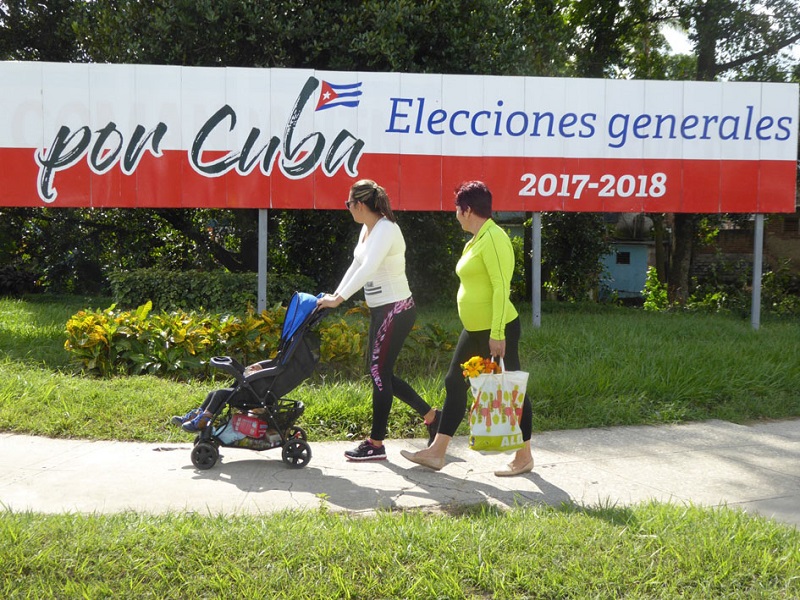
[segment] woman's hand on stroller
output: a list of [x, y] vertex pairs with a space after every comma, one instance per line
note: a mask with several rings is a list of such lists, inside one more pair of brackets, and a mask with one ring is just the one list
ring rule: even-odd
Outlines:
[[345, 299], [337, 294], [325, 294], [317, 300], [317, 308], [335, 308], [339, 306]]

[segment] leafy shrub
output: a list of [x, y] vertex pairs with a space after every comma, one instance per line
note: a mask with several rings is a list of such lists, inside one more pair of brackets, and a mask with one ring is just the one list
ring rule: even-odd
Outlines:
[[452, 213], [426, 211], [422, 212], [406, 211], [398, 211], [396, 215], [398, 224], [403, 232], [406, 243], [406, 270], [411, 291], [418, 306], [433, 306], [441, 304], [443, 300], [452, 303], [458, 288], [458, 279], [455, 273], [455, 267], [465, 243], [465, 233]]
[[153, 305], [149, 302], [132, 313], [124, 312], [114, 318], [118, 326], [111, 340], [110, 350], [117, 356], [116, 364], [111, 366], [123, 372], [130, 373], [165, 374], [179, 376], [186, 372], [203, 370], [204, 364], [201, 358], [205, 350], [215, 347], [214, 330], [208, 320], [181, 311], [170, 313], [149, 314]]
[[214, 355], [229, 355], [244, 363], [254, 362], [273, 354], [280, 336], [280, 331], [285, 315], [285, 307], [277, 307], [255, 315], [251, 309], [243, 316], [206, 314], [181, 311], [152, 313], [152, 302], [147, 302], [133, 311], [117, 310], [114, 305], [104, 311], [80, 311], [68, 320], [66, 327], [67, 339], [64, 347], [84, 372], [105, 376], [117, 374], [148, 374], [173, 376], [177, 378], [209, 376], [208, 360]]
[[[80, 310], [67, 321], [65, 348], [71, 355], [71, 361], [85, 373], [105, 377], [121, 374], [149, 374], [180, 379], [209, 377], [214, 374], [208, 364], [211, 357], [221, 355], [232, 356], [245, 365], [274, 356], [279, 342], [286, 311], [285, 306], [277, 305], [260, 313], [248, 309], [243, 315], [191, 312], [179, 310], [155, 312], [150, 301], [133, 310], [120, 310], [114, 305], [104, 310]], [[319, 370], [357, 376], [363, 373], [369, 320], [362, 315], [369, 312], [364, 302], [359, 302], [341, 318], [324, 317], [318, 326], [321, 362]], [[415, 328], [409, 339], [411, 348], [403, 353], [402, 361], [418, 367], [421, 356], [427, 354], [429, 364], [438, 366], [439, 357], [449, 356], [458, 335], [429, 322], [424, 328]]]
[[800, 276], [792, 272], [787, 261], [782, 261], [775, 269], [767, 271], [762, 278], [762, 306], [768, 311], [779, 316], [800, 316]]
[[349, 323], [342, 319], [327, 323], [320, 330], [321, 347], [320, 355], [323, 362], [335, 365], [348, 370], [354, 370], [359, 368], [359, 359], [365, 357], [364, 351], [367, 337], [366, 322], [362, 320], [353, 323]]
[[[115, 305], [101, 311], [81, 310], [67, 321], [65, 349], [71, 354], [72, 360], [83, 372], [105, 377], [117, 374], [150, 374], [178, 378], [207, 377], [212, 374], [208, 363], [211, 357], [219, 355], [232, 356], [245, 365], [274, 356], [279, 342], [286, 311], [282, 304], [256, 314], [250, 307], [243, 315], [188, 312], [180, 310], [155, 313], [149, 301], [132, 311], [117, 309]], [[321, 342], [321, 360], [335, 368], [355, 372], [362, 367], [368, 322], [363, 319], [352, 321], [323, 319], [319, 327]]]
[[544, 288], [552, 293], [556, 293], [559, 299], [570, 301], [586, 300], [598, 286], [604, 269], [601, 258], [610, 252], [610, 247], [607, 237], [608, 229], [602, 215], [594, 213], [574, 213], [546, 212], [542, 215], [542, 247]]
[[409, 338], [422, 349], [429, 349], [438, 351], [444, 353], [450, 353], [454, 349], [457, 342], [457, 335], [435, 323], [428, 322], [422, 328], [415, 326]]
[[34, 291], [36, 284], [36, 277], [30, 269], [18, 265], [11, 264], [0, 266], [0, 296], [19, 296]]
[[[109, 277], [114, 301], [117, 306], [130, 308], [142, 305], [149, 301], [158, 310], [188, 310], [243, 311], [249, 306], [257, 306], [257, 273], [233, 273], [222, 271], [205, 272], [201, 271], [175, 271], [156, 269], [138, 269], [133, 271], [115, 272]], [[268, 278], [267, 304], [271, 305], [287, 301], [295, 291], [314, 293], [316, 289], [316, 282], [302, 275], [286, 277], [271, 274]]]
[[648, 266], [645, 285], [642, 293], [644, 300], [643, 306], [645, 310], [654, 311], [662, 311], [669, 308], [669, 304], [666, 284], [659, 281], [656, 268], [652, 266]]
[[[699, 310], [718, 313], [729, 313], [743, 317], [750, 313], [752, 305], [752, 265], [746, 260], [733, 261], [717, 260], [700, 282], [696, 282], [695, 290], [690, 297], [686, 307], [691, 310]], [[783, 261], [775, 267], [764, 271], [761, 281], [761, 309], [765, 313], [780, 317], [800, 315], [800, 277], [792, 272], [789, 261]]]
[[112, 313], [113, 308], [101, 312], [81, 311], [71, 317], [66, 324], [67, 340], [65, 344], [65, 349], [73, 353], [74, 359], [80, 362], [86, 371], [107, 375], [112, 373], [117, 362], [117, 353], [112, 354], [113, 340], [117, 328], [118, 322]]
[[[684, 308], [689, 311], [732, 314], [744, 317], [748, 315], [751, 309], [752, 299], [751, 275], [746, 264], [742, 263], [728, 264], [720, 262], [715, 263], [701, 282], [693, 281], [694, 289]], [[788, 263], [784, 262], [772, 270], [768, 270], [762, 275], [761, 306], [764, 312], [777, 316], [800, 316], [800, 277], [792, 273]], [[668, 301], [666, 285], [659, 282], [654, 267], [648, 267], [646, 282], [643, 292], [645, 310], [659, 311], [673, 308]]]
[[[510, 288], [510, 298], [514, 303], [526, 300], [526, 284], [525, 275], [526, 263], [531, 259], [526, 254], [524, 250], [525, 239], [521, 236], [514, 236], [508, 231], [514, 252], [515, 262], [515, 266]], [[530, 220], [526, 222], [526, 227], [529, 226]]]
[[718, 253], [705, 272], [693, 280], [692, 291], [687, 301], [686, 308], [690, 310], [717, 313], [730, 313], [745, 317], [750, 311], [752, 270], [750, 263], [742, 260], [731, 260]]

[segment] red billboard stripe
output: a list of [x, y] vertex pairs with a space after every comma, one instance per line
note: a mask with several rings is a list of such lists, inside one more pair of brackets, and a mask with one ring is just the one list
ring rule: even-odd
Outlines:
[[677, 212], [674, 207], [680, 207], [682, 202], [683, 186], [683, 166], [681, 161], [641, 161], [643, 172], [648, 174], [663, 173], [665, 182], [665, 192], [662, 196], [657, 193], [661, 191], [658, 187], [659, 183], [654, 175], [648, 182], [652, 185], [646, 190], [648, 195], [644, 198], [643, 207], [643, 212]]
[[720, 165], [720, 212], [754, 212], [751, 208], [758, 196], [759, 178], [759, 167], [757, 162], [731, 163], [723, 161]]
[[51, 187], [58, 195], [50, 205], [39, 197], [40, 172], [31, 148], [0, 148], [3, 169], [0, 175], [0, 204], [9, 206], [100, 207], [119, 207], [343, 209], [349, 188], [356, 179], [371, 177], [386, 188], [397, 210], [452, 210], [453, 191], [460, 182], [474, 178], [486, 181], [493, 193], [496, 211], [678, 212], [711, 213], [722, 212], [795, 212], [796, 161], [695, 160], [478, 157], [453, 157], [387, 154], [364, 155], [357, 165], [358, 175], [352, 177], [341, 167], [330, 177], [317, 168], [305, 178], [289, 179], [276, 163], [269, 177], [256, 168], [245, 176], [232, 171], [218, 177], [207, 177], [190, 167], [186, 151], [165, 151], [162, 156], [145, 155], [132, 175], [123, 174], [118, 165], [103, 175], [91, 172], [85, 160], [52, 175]]
[[[142, 208], [181, 208], [190, 204], [182, 205], [183, 187], [183, 171], [186, 160], [186, 153], [181, 151], [166, 151], [161, 157], [145, 156], [134, 173], [135, 177], [128, 183], [127, 193], [132, 194], [136, 197], [136, 206]], [[199, 203], [194, 206], [200, 207], [205, 206]]]
[[40, 206], [44, 205], [37, 193], [37, 186], [38, 168], [34, 160], [34, 150], [29, 148], [0, 148], [0, 163], [3, 167], [0, 171], [0, 195], [2, 195], [2, 205], [9, 206]]
[[721, 168], [720, 161], [714, 160], [707, 160], [703, 161], [687, 161], [682, 164], [682, 185], [677, 187], [683, 189], [683, 197], [679, 208], [671, 212], [718, 213], [720, 206], [720, 196]]
[[[393, 205], [404, 210], [441, 210], [443, 206], [442, 199], [447, 193], [442, 181], [442, 156], [423, 157], [418, 155], [399, 155], [398, 193], [392, 197]], [[379, 175], [383, 170], [382, 165], [375, 164], [369, 171]], [[374, 177], [380, 183], [380, 177]]]
[[752, 212], [766, 213], [789, 212], [795, 212], [796, 194], [796, 187], [791, 186], [786, 183], [797, 179], [797, 164], [789, 161], [759, 161], [759, 171], [758, 206]]

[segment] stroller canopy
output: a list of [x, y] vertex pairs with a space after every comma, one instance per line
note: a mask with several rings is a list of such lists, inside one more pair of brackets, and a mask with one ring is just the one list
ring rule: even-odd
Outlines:
[[290, 339], [316, 309], [317, 305], [317, 297], [307, 293], [299, 292], [295, 292], [288, 305], [282, 330], [281, 339], [285, 341]]

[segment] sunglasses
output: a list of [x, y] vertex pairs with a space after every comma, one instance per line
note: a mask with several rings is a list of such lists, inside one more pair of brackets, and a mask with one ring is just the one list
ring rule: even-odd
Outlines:
[[360, 201], [356, 200], [349, 200], [345, 202], [345, 206], [349, 209], [354, 205], [358, 203]]

